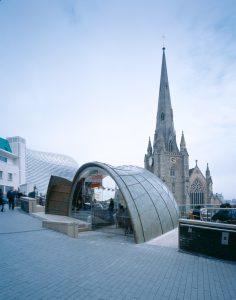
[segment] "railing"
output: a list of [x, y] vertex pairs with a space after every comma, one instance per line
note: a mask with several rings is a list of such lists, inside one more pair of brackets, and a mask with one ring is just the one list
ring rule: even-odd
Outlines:
[[210, 222], [214, 222], [232, 224], [236, 224], [236, 208], [234, 208], [226, 207], [222, 208], [218, 205], [219, 206], [213, 205], [206, 205], [199, 207], [200, 206], [184, 205], [180, 205], [179, 208], [179, 218], [182, 219], [191, 219], [205, 221]]

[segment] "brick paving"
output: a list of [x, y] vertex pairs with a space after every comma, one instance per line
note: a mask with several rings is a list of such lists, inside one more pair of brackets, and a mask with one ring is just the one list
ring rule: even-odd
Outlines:
[[236, 264], [232, 262], [197, 256], [180, 252], [173, 246], [167, 247], [162, 244], [148, 243], [137, 245], [129, 241], [124, 237], [98, 232], [85, 232], [80, 234], [78, 239], [74, 239], [60, 233], [45, 229], [41, 225], [42, 221], [18, 210], [13, 211], [6, 211], [0, 214], [0, 299], [102, 299], [191, 299], [220, 299], [236, 299]]

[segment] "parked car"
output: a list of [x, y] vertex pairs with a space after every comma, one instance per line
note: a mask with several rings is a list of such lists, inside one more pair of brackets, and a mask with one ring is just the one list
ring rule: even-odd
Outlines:
[[236, 210], [234, 209], [221, 209], [212, 216], [211, 220], [217, 222], [222, 222], [232, 224], [236, 224]]

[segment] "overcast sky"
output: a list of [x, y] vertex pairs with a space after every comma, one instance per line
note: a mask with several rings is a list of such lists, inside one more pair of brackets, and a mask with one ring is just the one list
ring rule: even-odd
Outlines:
[[226, 199], [236, 198], [236, 26], [236, 2], [232, 0], [197, 0], [164, 0], [39, 0], [1, 0], [0, 5], [0, 99], [1, 103], [0, 134], [3, 138], [16, 135], [25, 138], [29, 149], [65, 154], [74, 158], [80, 165], [92, 161], [101, 161], [115, 166], [127, 164], [142, 166], [147, 147], [149, 135], [153, 141], [155, 127], [160, 77], [162, 49], [162, 36], [165, 35], [166, 57], [175, 127], [178, 144], [183, 130], [189, 154], [190, 168], [194, 167], [196, 158], [204, 175], [208, 161], [213, 181], [213, 191], [224, 195]]

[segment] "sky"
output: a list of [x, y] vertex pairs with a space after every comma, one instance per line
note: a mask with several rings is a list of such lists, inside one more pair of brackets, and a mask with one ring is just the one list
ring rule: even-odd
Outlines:
[[166, 57], [175, 128], [178, 145], [183, 129], [189, 156], [190, 169], [195, 166], [195, 159], [204, 175], [208, 162], [213, 182], [213, 193], [222, 193], [225, 199], [236, 198], [236, 57], [236, 4], [234, 0], [169, 0], [163, 1], [151, 0], [0, 0], [0, 100], [1, 106], [0, 137], [19, 136], [25, 138], [29, 149], [68, 155], [75, 159], [79, 165], [93, 161], [98, 161], [114, 165], [135, 165], [143, 167], [149, 136], [153, 139], [156, 122], [163, 42], [165, 36]]

